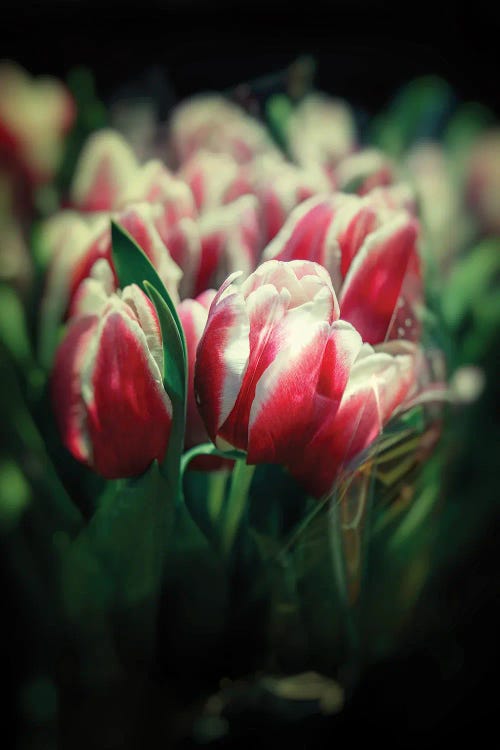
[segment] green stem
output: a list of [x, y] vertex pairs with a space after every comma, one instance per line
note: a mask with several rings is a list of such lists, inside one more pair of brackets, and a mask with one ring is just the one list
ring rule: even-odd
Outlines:
[[232, 475], [231, 486], [227, 503], [225, 516], [222, 526], [222, 547], [224, 554], [228, 556], [230, 553], [242, 519], [247, 503], [248, 495], [253, 475], [256, 467], [248, 465], [242, 460], [237, 460], [235, 464]]
[[224, 505], [225, 492], [226, 486], [230, 471], [226, 470], [215, 471], [210, 472], [208, 478], [208, 512], [213, 525], [216, 526], [220, 519]]

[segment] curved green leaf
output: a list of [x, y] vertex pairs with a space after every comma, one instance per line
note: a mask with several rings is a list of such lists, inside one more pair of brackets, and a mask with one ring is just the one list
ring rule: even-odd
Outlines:
[[182, 331], [182, 327], [174, 304], [164, 285], [150, 261], [135, 241], [123, 227], [113, 221], [111, 222], [113, 262], [122, 288], [129, 284], [136, 283], [146, 291], [144, 282], [148, 281], [156, 290], [166, 303], [180, 333], [181, 344], [186, 355], [186, 346]]

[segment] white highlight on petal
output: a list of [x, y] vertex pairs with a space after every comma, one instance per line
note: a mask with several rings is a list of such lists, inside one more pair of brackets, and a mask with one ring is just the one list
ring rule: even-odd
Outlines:
[[159, 323], [153, 304], [135, 283], [124, 288], [121, 295], [121, 300], [131, 307], [134, 312], [145, 335], [148, 349], [157, 365], [162, 376], [164, 368], [163, 351], [161, 335]]

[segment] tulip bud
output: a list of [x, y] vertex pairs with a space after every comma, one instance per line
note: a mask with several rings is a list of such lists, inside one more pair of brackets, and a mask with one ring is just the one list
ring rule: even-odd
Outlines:
[[329, 493], [342, 470], [347, 469], [350, 463], [371, 445], [395, 411], [412, 393], [416, 385], [415, 350], [405, 342], [400, 344], [398, 354], [392, 354], [382, 351], [375, 351], [367, 344], [363, 345], [352, 367], [339, 407], [335, 413], [326, 414], [313, 438], [315, 450], [309, 450], [297, 455], [289, 464], [290, 471], [295, 478], [305, 486], [312, 495], [319, 498]]
[[253, 185], [253, 190], [259, 201], [261, 209], [264, 237], [266, 243], [273, 239], [285, 222], [293, 208], [303, 201], [319, 193], [329, 192], [330, 184], [325, 174], [320, 169], [313, 166], [306, 168], [297, 166], [275, 156], [266, 154], [254, 160], [252, 165]]
[[392, 185], [397, 180], [396, 173], [396, 167], [392, 160], [379, 150], [372, 148], [366, 148], [343, 159], [337, 166], [334, 173], [334, 182], [336, 189], [349, 192], [354, 192], [360, 195], [365, 195], [375, 188]]
[[138, 167], [138, 162], [130, 146], [117, 131], [106, 129], [92, 134], [87, 140], [79, 157], [70, 191], [70, 201], [72, 206], [85, 212], [104, 211], [110, 211], [116, 207], [116, 203], [121, 190], [134, 177]]
[[335, 168], [339, 160], [354, 150], [356, 143], [356, 136], [354, 118], [349, 108], [343, 101], [334, 99], [314, 93], [304, 98], [294, 110], [288, 122], [287, 135], [288, 147], [293, 159], [304, 168], [319, 167], [332, 179]]
[[449, 266], [453, 255], [458, 252], [465, 236], [465, 224], [466, 216], [462, 206], [461, 188], [453, 173], [445, 151], [439, 144], [431, 142], [422, 142], [413, 147], [407, 155], [406, 162], [413, 179], [418, 197], [420, 212], [432, 254], [443, 271]]
[[230, 154], [222, 153], [215, 153], [204, 150], [198, 150], [183, 164], [178, 176], [188, 184], [192, 192], [198, 211], [202, 212], [215, 208], [232, 201], [242, 195], [252, 192], [248, 172]]
[[306, 261], [270, 261], [263, 264], [242, 283], [237, 283], [237, 273], [230, 276], [219, 290], [211, 305], [205, 330], [199, 343], [195, 371], [195, 388], [197, 403], [211, 439], [221, 448], [231, 446], [247, 452], [249, 463], [287, 463], [295, 450], [306, 451], [318, 423], [338, 407], [348, 376], [350, 367], [361, 346], [361, 337], [350, 324], [338, 320], [339, 308], [328, 274], [320, 265]]
[[255, 267], [261, 247], [261, 235], [257, 199], [252, 195], [244, 195], [233, 202], [202, 215], [197, 223], [200, 236], [200, 259], [194, 282], [194, 294], [197, 295], [212, 285], [217, 286], [232, 272], [241, 271], [248, 274]]
[[122, 209], [130, 205], [144, 202], [154, 204], [160, 204], [164, 210], [160, 214], [161, 220], [157, 221], [157, 227], [163, 237], [160, 227], [169, 227], [184, 217], [194, 217], [196, 213], [195, 201], [189, 186], [175, 176], [158, 160], [150, 160], [133, 172], [128, 180], [121, 185], [115, 200], [115, 208]]
[[468, 203], [479, 221], [480, 229], [487, 234], [497, 235], [500, 231], [500, 128], [493, 128], [488, 130], [474, 143], [467, 161], [466, 190]]
[[264, 251], [263, 257], [282, 260], [305, 259], [320, 263], [329, 271], [339, 296], [342, 318], [352, 323], [366, 342], [373, 344], [384, 341], [388, 337], [402, 337], [401, 326], [405, 338], [418, 338], [419, 332], [416, 318], [422, 290], [419, 260], [417, 248], [418, 221], [405, 210], [398, 211], [387, 209], [379, 193], [362, 197], [337, 193], [331, 195], [320, 195], [307, 200], [294, 209], [280, 232]]
[[154, 459], [162, 460], [167, 449], [172, 421], [172, 404], [163, 387], [163, 355], [160, 328], [155, 309], [144, 293], [135, 285], [128, 286], [122, 292], [110, 294], [105, 278], [106, 262], [101, 259], [93, 277], [84, 281], [79, 296], [77, 313], [71, 322], [56, 355], [51, 385], [53, 407], [64, 444], [73, 455], [107, 479], [136, 476], [144, 472]]
[[[112, 262], [112, 247], [109, 215], [105, 214], [95, 214], [89, 217], [83, 217], [75, 212], [67, 212], [50, 220], [45, 232], [46, 238], [53, 246], [53, 257], [49, 267], [46, 289], [43, 301], [43, 309], [58, 310], [57, 317], [62, 318], [68, 310], [72, 314], [73, 299], [82, 281], [89, 276], [95, 263], [103, 257], [113, 270], [116, 287], [117, 281]], [[180, 269], [171, 257], [155, 227], [155, 220], [161, 208], [147, 204], [136, 204], [128, 207], [114, 215], [115, 220], [128, 231], [149, 259], [174, 300], [178, 299], [177, 289], [182, 273]]]
[[179, 164], [183, 163], [194, 153], [200, 149], [205, 149], [213, 152], [230, 154], [240, 163], [248, 162], [258, 154], [275, 150], [267, 131], [257, 120], [247, 114], [238, 105], [218, 95], [208, 94], [191, 98], [176, 108], [170, 123], [171, 142]]
[[11, 62], [1, 62], [0, 67], [0, 160], [5, 154], [14, 169], [21, 168], [32, 183], [39, 183], [49, 180], [59, 165], [63, 152], [63, 137], [72, 124], [75, 113], [74, 102], [68, 90], [58, 81], [49, 77], [33, 78], [21, 68]]

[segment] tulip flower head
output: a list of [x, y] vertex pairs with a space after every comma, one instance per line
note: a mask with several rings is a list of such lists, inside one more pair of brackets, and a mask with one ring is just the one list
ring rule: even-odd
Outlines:
[[334, 409], [340, 401], [350, 368], [361, 346], [361, 337], [350, 324], [338, 320], [339, 308], [328, 273], [318, 264], [307, 261], [270, 261], [263, 264], [241, 284], [236, 273], [227, 279], [212, 302], [206, 327], [198, 348], [195, 375], [195, 388], [199, 408], [210, 436], [220, 447], [231, 446], [248, 452], [248, 462], [286, 463], [292, 448], [306, 444], [313, 420], [317, 418], [323, 403]]
[[195, 372], [195, 388], [197, 403], [211, 439], [222, 449], [235, 448], [246, 451], [248, 463], [277, 463], [286, 466], [312, 494], [318, 497], [330, 490], [339, 471], [357, 454], [373, 441], [397, 406], [406, 398], [413, 380], [412, 357], [401, 342], [402, 353], [381, 352], [362, 342], [361, 336], [351, 323], [339, 319], [339, 307], [330, 277], [324, 268], [312, 261], [288, 261], [266, 261], [242, 283], [234, 273], [222, 286], [212, 302], [205, 330], [198, 347]]
[[389, 338], [419, 339], [417, 308], [423, 294], [417, 244], [419, 229], [418, 221], [405, 209], [390, 209], [387, 204], [392, 198], [378, 192], [362, 197], [340, 193], [316, 196], [305, 201], [293, 210], [283, 228], [262, 254], [265, 259], [275, 258], [285, 261], [302, 258], [318, 262], [328, 270], [339, 298], [342, 318], [352, 323], [369, 344], [378, 344]]
[[24, 70], [13, 62], [0, 62], [0, 161], [4, 151], [14, 166], [23, 170], [31, 182], [38, 184], [50, 180], [59, 165], [63, 154], [64, 136], [71, 126], [75, 116], [75, 105], [69, 91], [57, 80], [47, 76], [33, 78]]
[[144, 472], [154, 459], [162, 460], [167, 449], [172, 421], [172, 404], [163, 386], [163, 359], [161, 334], [155, 309], [144, 293], [134, 284], [126, 287], [120, 292], [113, 292], [112, 272], [103, 258], [95, 266], [92, 276], [83, 282], [79, 291], [73, 318], [57, 351], [52, 378], [52, 399], [63, 442], [74, 457], [88, 465], [107, 479], [135, 476]]

